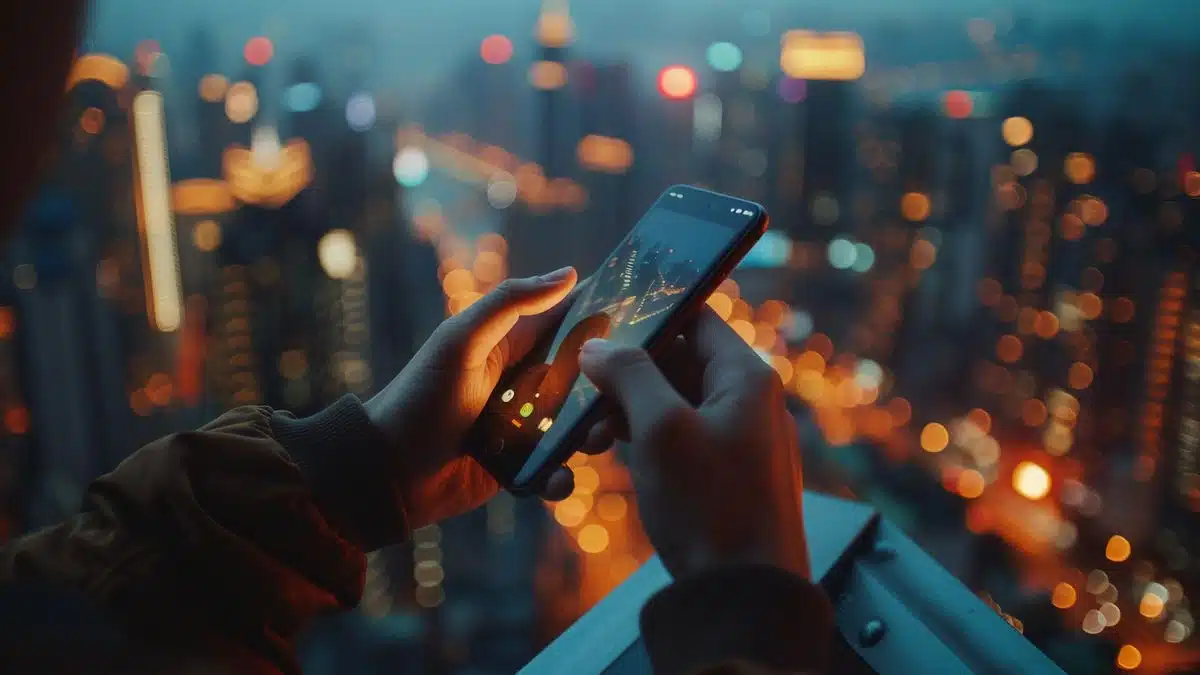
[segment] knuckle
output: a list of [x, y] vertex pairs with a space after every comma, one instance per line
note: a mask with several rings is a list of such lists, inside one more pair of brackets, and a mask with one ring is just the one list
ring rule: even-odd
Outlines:
[[663, 412], [648, 428], [646, 434], [646, 442], [659, 449], [665, 445], [679, 442], [691, 429], [695, 411], [685, 407], [673, 407]]
[[517, 289], [517, 281], [512, 278], [506, 278], [499, 283], [489, 294], [494, 299], [502, 304], [510, 300], [516, 295]]
[[643, 367], [650, 362], [648, 355], [643, 350], [630, 347], [623, 347], [615, 350], [609, 354], [606, 360], [609, 367], [615, 370], [630, 370]]

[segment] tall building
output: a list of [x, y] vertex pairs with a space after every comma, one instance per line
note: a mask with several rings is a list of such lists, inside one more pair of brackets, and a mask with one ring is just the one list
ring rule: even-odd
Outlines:
[[638, 218], [642, 207], [635, 199], [639, 178], [645, 175], [637, 151], [638, 143], [637, 122], [632, 85], [632, 69], [628, 63], [596, 65], [590, 68], [589, 82], [580, 93], [582, 130], [584, 137], [580, 142], [577, 154], [582, 167], [579, 172], [581, 184], [588, 196], [587, 210], [574, 218], [574, 256], [583, 272], [596, 269]]

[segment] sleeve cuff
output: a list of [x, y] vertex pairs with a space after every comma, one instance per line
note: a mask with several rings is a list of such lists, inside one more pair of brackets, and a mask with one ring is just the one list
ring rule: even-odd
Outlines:
[[286, 412], [273, 411], [270, 421], [274, 436], [301, 469], [312, 489], [318, 506], [330, 523], [348, 540], [366, 552], [405, 540], [409, 533], [401, 495], [395, 484], [395, 467], [386, 437], [372, 424], [361, 402], [356, 396], [347, 394], [323, 410], [310, 417], [298, 419]]
[[779, 670], [825, 672], [828, 666], [833, 621], [831, 605], [818, 587], [789, 572], [768, 565], [738, 565], [714, 570], [679, 580], [653, 596], [641, 611], [642, 632], [656, 675], [682, 675], [706, 667], [736, 661], [756, 663]]

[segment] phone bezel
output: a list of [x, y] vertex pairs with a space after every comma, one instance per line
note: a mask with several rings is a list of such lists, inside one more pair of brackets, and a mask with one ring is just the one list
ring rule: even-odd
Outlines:
[[[673, 337], [680, 332], [688, 320], [704, 303], [709, 295], [726, 279], [765, 232], [769, 224], [769, 215], [763, 206], [751, 201], [688, 185], [675, 185], [666, 189], [647, 211], [658, 208], [667, 200], [678, 199], [669, 195], [673, 192], [683, 194], [682, 200], [690, 200], [693, 205], [688, 208], [689, 214], [703, 219], [702, 213], [725, 214], [731, 209], [743, 209], [751, 211], [752, 216], [730, 240], [730, 244], [717, 263], [711, 266], [688, 292], [664, 324], [647, 338], [646, 349], [653, 355], [660, 349], [665, 336]], [[589, 429], [597, 422], [604, 411], [604, 399], [599, 398], [583, 412], [575, 426], [547, 456], [545, 461], [531, 468], [527, 463], [518, 471], [511, 484], [504, 487], [513, 494], [530, 494], [540, 492], [552, 472], [576, 451]], [[711, 222], [724, 226], [734, 226], [715, 219]], [[704, 207], [693, 206], [700, 200], [704, 200]]]

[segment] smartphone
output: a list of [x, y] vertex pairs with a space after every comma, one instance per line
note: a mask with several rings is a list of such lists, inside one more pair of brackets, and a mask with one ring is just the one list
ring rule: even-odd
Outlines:
[[726, 278], [767, 229], [768, 215], [760, 204], [694, 187], [679, 185], [668, 188], [636, 224], [598, 270], [587, 279], [561, 323], [527, 358], [505, 372], [466, 441], [471, 454], [507, 489], [518, 494], [539, 492], [553, 471], [578, 448], [602, 412], [599, 392], [579, 370], [578, 357], [583, 344], [591, 338], [604, 338], [622, 344], [639, 346], [650, 352], [678, 335], [689, 315], [702, 306], [715, 288]]

